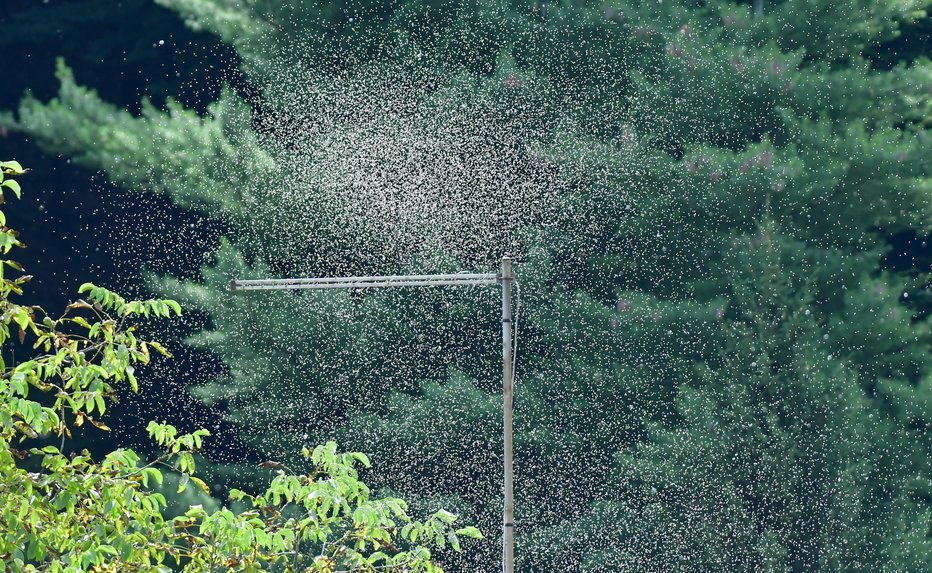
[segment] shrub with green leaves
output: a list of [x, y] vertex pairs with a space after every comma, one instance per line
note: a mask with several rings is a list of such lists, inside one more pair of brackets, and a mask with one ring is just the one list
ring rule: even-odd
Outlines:
[[[169, 356], [159, 342], [137, 338], [139, 318], [180, 316], [182, 308], [173, 300], [127, 300], [105, 288], [86, 282], [78, 291], [87, 297], [70, 303], [56, 319], [41, 308], [10, 301], [12, 295], [21, 295], [30, 275], [9, 278], [1, 272], [4, 267], [22, 270], [17, 262], [0, 258], [0, 347], [30, 343], [36, 356], [12, 365], [0, 357], [0, 560], [9, 572], [154, 572], [273, 571], [441, 572], [431, 555], [431, 547], [460, 549], [460, 537], [481, 539], [481, 533], [474, 527], [454, 528], [457, 516], [441, 509], [423, 521], [412, 520], [402, 499], [373, 497], [355, 468], [370, 463], [363, 453], [339, 453], [334, 442], [303, 451], [309, 467], [302, 472], [271, 461], [262, 465], [276, 473], [266, 491], [254, 495], [234, 489], [230, 494], [232, 505], [211, 513], [198, 504], [176, 518], [165, 517], [166, 499], [159, 491], [165, 469], [180, 473], [179, 494], [192, 483], [209, 495], [210, 487], [195, 475], [195, 457], [209, 431], [181, 434], [170, 424], [151, 422], [147, 429], [163, 453], [148, 462], [129, 449], [118, 449], [95, 461], [87, 451], [66, 455], [63, 450], [72, 428], [87, 424], [109, 432], [102, 418], [122, 384], [139, 391], [133, 368], [150, 363], [152, 351]], [[19, 196], [20, 186], [14, 178], [25, 172], [18, 162], [0, 162], [0, 197], [7, 188]], [[22, 245], [0, 211], [0, 256]]]

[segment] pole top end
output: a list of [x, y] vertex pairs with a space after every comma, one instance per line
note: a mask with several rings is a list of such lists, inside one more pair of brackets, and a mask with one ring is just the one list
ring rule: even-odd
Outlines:
[[227, 290], [232, 292], [238, 290], [237, 286], [237, 282], [235, 279], [231, 279], [228, 283], [227, 286]]
[[513, 260], [510, 256], [506, 255], [502, 257], [501, 264], [502, 266], [501, 271], [498, 276], [498, 282], [501, 283], [506, 280], [514, 280], [515, 278], [514, 272], [512, 266]]

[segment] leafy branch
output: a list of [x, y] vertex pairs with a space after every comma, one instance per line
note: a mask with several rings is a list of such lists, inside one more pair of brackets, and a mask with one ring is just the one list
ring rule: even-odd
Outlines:
[[[211, 513], [199, 505], [192, 506], [182, 515], [168, 520], [163, 513], [168, 501], [158, 489], [163, 483], [163, 469], [179, 473], [178, 494], [192, 484], [209, 496], [211, 487], [195, 475], [195, 457], [209, 433], [206, 429], [184, 434], [165, 422], [150, 422], [146, 430], [163, 452], [147, 463], [130, 449], [117, 449], [96, 462], [87, 450], [65, 456], [64, 441], [86, 422], [103, 431], [111, 430], [102, 419], [122, 383], [139, 392], [134, 368], [150, 363], [153, 353], [171, 356], [159, 342], [137, 338], [138, 319], [179, 316], [182, 307], [172, 299], [128, 300], [105, 288], [86, 282], [77, 291], [86, 297], [71, 303], [54, 319], [41, 308], [10, 301], [31, 277], [6, 278], [1, 271], [6, 266], [22, 272], [20, 264], [0, 258], [0, 349], [34, 336], [31, 346], [37, 357], [9, 366], [0, 356], [0, 493], [5, 501], [0, 509], [0, 559], [12, 573], [144, 572], [171, 573], [168, 563], [192, 573], [233, 571], [441, 573], [428, 546], [460, 548], [460, 538], [482, 539], [481, 533], [474, 527], [453, 529], [458, 517], [441, 509], [423, 521], [412, 520], [404, 500], [393, 498], [374, 499], [358, 475], [356, 464], [371, 465], [364, 453], [340, 453], [333, 442], [303, 452], [310, 470], [301, 474], [272, 461], [265, 466], [277, 472], [266, 491], [256, 496], [233, 489], [229, 506]], [[12, 178], [25, 172], [17, 162], [1, 162], [0, 199], [5, 188], [19, 195], [20, 187]], [[22, 245], [0, 211], [0, 257]], [[14, 446], [27, 440], [43, 440], [52, 435], [61, 438], [61, 446], [41, 445], [23, 451]], [[29, 397], [34, 389], [39, 399]]]

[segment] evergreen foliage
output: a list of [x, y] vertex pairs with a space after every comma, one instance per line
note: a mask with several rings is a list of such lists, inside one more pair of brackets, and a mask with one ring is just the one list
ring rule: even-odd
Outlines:
[[[228, 279], [304, 273], [321, 275], [492, 267], [500, 244], [516, 255], [523, 294], [516, 408], [518, 558], [521, 571], [923, 571], [932, 548], [932, 364], [930, 319], [909, 304], [923, 277], [885, 271], [880, 264], [889, 238], [898, 233], [929, 234], [932, 204], [929, 87], [932, 65], [924, 56], [880, 67], [869, 59], [907, 23], [925, 19], [926, 1], [769, 2], [757, 19], [745, 2], [538, 3], [534, 2], [359, 2], [346, 9], [322, 2], [160, 0], [195, 28], [210, 31], [236, 48], [255, 96], [225, 92], [204, 116], [172, 103], [134, 118], [79, 86], [63, 64], [59, 97], [47, 103], [26, 97], [15, 123], [53, 152], [67, 154], [125, 186], [167, 194], [177, 203], [221, 219], [234, 229], [196, 283], [163, 278], [160, 287], [209, 314], [211, 326], [188, 342], [217, 354], [227, 373], [191, 391], [225, 410], [260, 455], [286, 456], [296, 441], [328, 438], [371, 451], [390, 471], [377, 482], [429, 505], [452, 502], [492, 532], [501, 507], [495, 294], [415, 292], [234, 297], [223, 291]], [[352, 181], [331, 194], [313, 174], [337, 172], [341, 138], [352, 133], [358, 146], [373, 145], [365, 129], [403, 131], [419, 111], [454, 121], [458, 103], [484, 122], [464, 155], [514, 152], [509, 182], [553, 183], [554, 216], [481, 229], [488, 252], [457, 244], [397, 245], [388, 239], [345, 232], [330, 203], [352, 192]], [[489, 542], [458, 564], [462, 570], [492, 570], [499, 549]], [[469, 178], [449, 178], [442, 191], [453, 197], [471, 193]], [[388, 94], [378, 107], [365, 97], [367, 90]], [[326, 109], [327, 102], [358, 102], [349, 109]], [[431, 123], [425, 137], [446, 142]], [[408, 101], [388, 89], [399, 80]]]

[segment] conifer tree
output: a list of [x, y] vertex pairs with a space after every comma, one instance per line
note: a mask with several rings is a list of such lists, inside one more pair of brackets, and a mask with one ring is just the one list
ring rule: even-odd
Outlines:
[[[162, 0], [196, 28], [209, 30], [236, 47], [255, 93], [249, 97], [226, 91], [205, 117], [171, 103], [166, 111], [147, 106], [138, 118], [105, 103], [60, 67], [61, 93], [48, 104], [26, 98], [16, 122], [54, 152], [69, 154], [127, 187], [169, 194], [175, 202], [221, 219], [234, 230], [197, 283], [163, 279], [160, 286], [209, 314], [212, 326], [189, 340], [222, 358], [227, 373], [191, 391], [226, 410], [254, 451], [282, 456], [297, 441], [336, 437], [352, 448], [373, 451], [392, 477], [382, 483], [430, 506], [442, 501], [494, 532], [501, 505], [495, 294], [425, 292], [232, 297], [222, 289], [230, 277], [488, 269], [504, 246], [518, 257], [522, 296], [516, 410], [520, 568], [530, 571], [794, 571], [921, 570], [930, 545], [930, 323], [907, 304], [917, 278], [885, 272], [880, 262], [890, 236], [900, 232], [929, 233], [931, 156], [927, 96], [930, 62], [921, 59], [875, 68], [866, 56], [896, 36], [899, 23], [923, 17], [923, 3], [802, 0], [768, 4], [756, 19], [747, 3], [619, 3], [611, 6], [535, 3], [354, 3], [351, 11], [323, 3]], [[494, 567], [499, 549], [490, 543], [462, 563], [463, 570]], [[404, 218], [425, 204], [433, 210], [429, 226]], [[409, 163], [438, 195], [419, 195]], [[444, 210], [444, 197], [465, 197], [467, 209]], [[397, 189], [393, 201], [377, 201], [372, 189]], [[507, 207], [504, 216], [487, 205], [499, 198]], [[471, 175], [450, 177], [451, 163]], [[395, 223], [414, 232], [392, 233]]]

